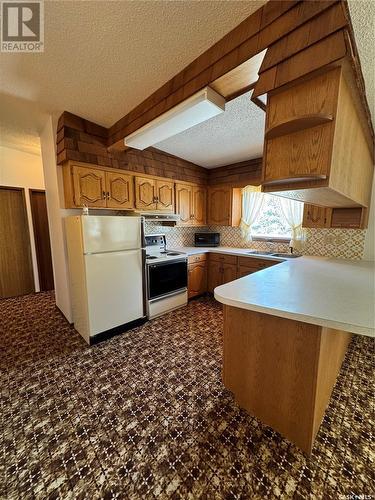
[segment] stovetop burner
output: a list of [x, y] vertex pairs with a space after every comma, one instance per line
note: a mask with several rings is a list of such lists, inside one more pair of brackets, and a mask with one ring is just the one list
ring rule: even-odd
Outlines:
[[163, 262], [169, 260], [173, 261], [175, 257], [187, 258], [184, 252], [173, 251], [166, 249], [166, 240], [165, 235], [160, 234], [156, 235], [146, 235], [145, 239], [146, 245], [146, 261], [151, 261], [151, 259], [154, 263]]

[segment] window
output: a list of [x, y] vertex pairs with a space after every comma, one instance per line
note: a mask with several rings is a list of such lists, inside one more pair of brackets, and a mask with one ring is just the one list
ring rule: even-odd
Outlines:
[[301, 202], [273, 195], [262, 193], [260, 187], [250, 186], [246, 186], [242, 191], [242, 211], [241, 228], [242, 234], [245, 239], [250, 241], [252, 237], [270, 239], [280, 239], [289, 240], [291, 245], [296, 248], [301, 246], [305, 236], [302, 226], [303, 212], [303, 203]]
[[291, 239], [291, 229], [284, 216], [280, 204], [280, 197], [274, 196], [275, 195], [263, 194], [263, 203], [259, 213], [252, 227], [251, 232], [253, 237], [274, 238], [278, 238]]

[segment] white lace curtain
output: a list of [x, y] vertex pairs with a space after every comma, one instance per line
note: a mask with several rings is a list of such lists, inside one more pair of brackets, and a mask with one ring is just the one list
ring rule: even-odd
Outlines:
[[252, 226], [255, 222], [261, 210], [264, 198], [264, 195], [261, 191], [260, 186], [247, 186], [242, 189], [242, 215], [240, 227], [243, 238], [248, 241], [252, 241], [251, 230]]
[[291, 235], [290, 246], [296, 250], [301, 250], [305, 237], [304, 231], [302, 227], [303, 217], [303, 208], [304, 204], [301, 202], [280, 197], [280, 205], [282, 213], [284, 217], [291, 229]]
[[[246, 186], [242, 191], [242, 215], [240, 227], [243, 238], [248, 241], [252, 241], [252, 236], [251, 231], [253, 226], [261, 212], [265, 195], [261, 191], [261, 186]], [[296, 250], [300, 250], [303, 244], [305, 237], [304, 231], [302, 227], [303, 213], [303, 203], [301, 202], [281, 197], [278, 197], [281, 213], [286, 221], [291, 230], [291, 235], [290, 246]]]

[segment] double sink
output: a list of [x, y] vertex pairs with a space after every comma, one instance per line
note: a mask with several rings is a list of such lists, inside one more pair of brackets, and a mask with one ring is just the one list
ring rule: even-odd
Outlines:
[[275, 253], [271, 251], [263, 251], [257, 250], [253, 250], [248, 252], [249, 255], [268, 255], [273, 257], [288, 258], [297, 258], [301, 256], [291, 253]]

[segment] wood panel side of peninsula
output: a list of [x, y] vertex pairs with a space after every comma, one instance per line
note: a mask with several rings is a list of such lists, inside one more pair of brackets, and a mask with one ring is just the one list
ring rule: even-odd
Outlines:
[[279, 432], [309, 455], [311, 451], [326, 409], [351, 337], [351, 333], [224, 305], [224, 347], [223, 380], [225, 387], [233, 393], [238, 404], [267, 425]]

